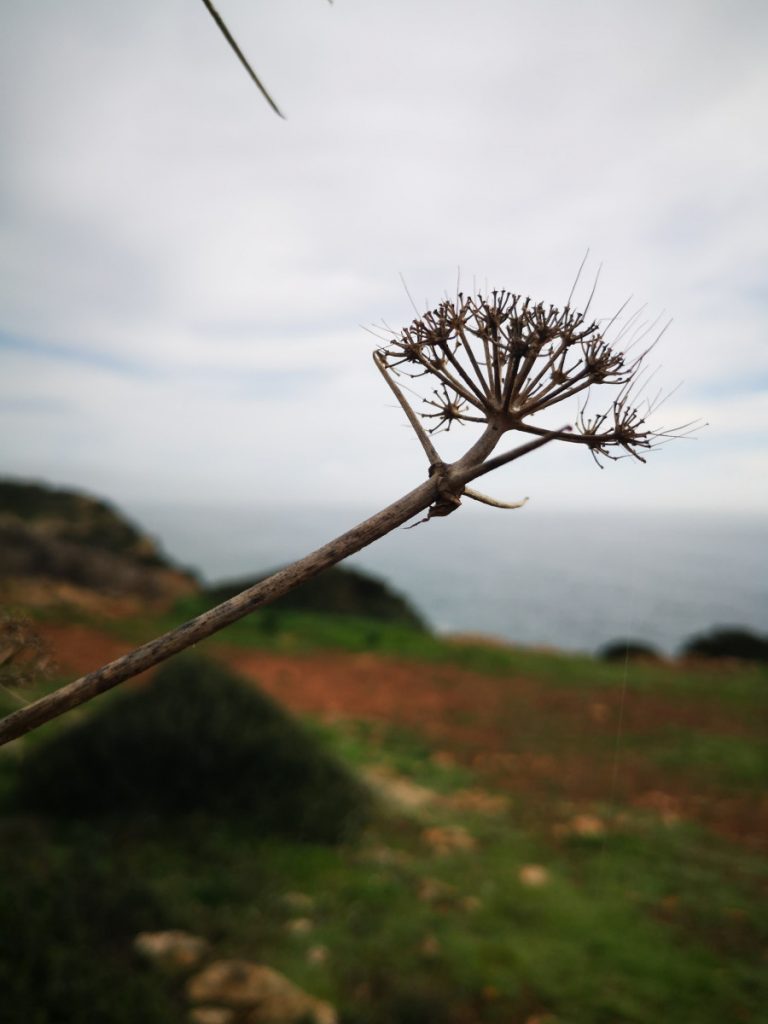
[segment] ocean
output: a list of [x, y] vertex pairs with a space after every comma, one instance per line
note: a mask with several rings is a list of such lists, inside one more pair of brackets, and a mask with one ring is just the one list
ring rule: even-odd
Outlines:
[[[521, 645], [593, 652], [612, 640], [629, 638], [645, 642], [672, 655], [687, 638], [716, 626], [733, 625], [768, 634], [768, 523], [757, 517], [720, 516], [702, 513], [538, 512], [532, 507], [506, 512], [467, 503], [458, 513], [409, 529], [399, 529], [348, 560], [347, 565], [376, 574], [408, 599], [440, 633], [488, 634]], [[202, 505], [163, 505], [142, 503], [126, 508], [143, 529], [148, 530], [175, 561], [193, 569], [209, 582], [251, 577], [304, 555], [365, 518], [373, 509], [326, 507], [218, 507]]]

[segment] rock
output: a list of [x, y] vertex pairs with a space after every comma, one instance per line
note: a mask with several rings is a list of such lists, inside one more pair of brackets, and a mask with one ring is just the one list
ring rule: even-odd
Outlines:
[[231, 1009], [222, 1007], [204, 1006], [192, 1008], [188, 1016], [189, 1024], [233, 1024], [235, 1017], [235, 1012]]
[[569, 831], [573, 834], [585, 838], [596, 838], [605, 834], [605, 825], [603, 821], [595, 815], [589, 814], [578, 814], [572, 818], [569, 824]]
[[314, 966], [320, 966], [326, 963], [329, 958], [330, 952], [327, 946], [323, 945], [314, 945], [307, 951], [307, 962]]
[[313, 897], [305, 893], [297, 891], [290, 891], [283, 894], [282, 901], [289, 909], [299, 912], [305, 912], [312, 911], [315, 906], [315, 901]]
[[134, 939], [134, 950], [143, 958], [162, 970], [172, 973], [181, 973], [196, 968], [209, 952], [209, 943], [203, 938], [180, 930], [171, 930], [156, 932], [141, 932]]
[[267, 966], [242, 960], [219, 960], [212, 963], [188, 981], [186, 991], [188, 1001], [195, 1003], [221, 1005], [225, 1007], [250, 1011], [245, 1018], [248, 1024], [296, 1024], [304, 1018], [318, 1024], [337, 1024], [337, 1014], [332, 1006], [309, 995], [278, 972]]
[[374, 792], [384, 801], [403, 810], [410, 811], [417, 811], [425, 807], [436, 799], [437, 794], [431, 790], [395, 773], [386, 766], [369, 766], [362, 771], [363, 779]]
[[531, 888], [539, 888], [548, 884], [550, 880], [550, 873], [544, 866], [537, 864], [529, 864], [521, 867], [518, 873], [518, 880], [523, 886]]
[[418, 881], [417, 897], [420, 902], [428, 904], [444, 911], [459, 911], [467, 913], [474, 913], [482, 907], [482, 901], [474, 895], [463, 895], [456, 887], [437, 879], [430, 877], [424, 877]]
[[448, 855], [457, 852], [465, 852], [473, 850], [476, 846], [476, 840], [466, 829], [460, 826], [435, 826], [423, 830], [421, 834], [422, 841], [438, 856]]
[[456, 901], [458, 894], [457, 889], [453, 886], [438, 879], [426, 877], [420, 880], [418, 888], [417, 897], [421, 903], [425, 903], [443, 905], [452, 904]]
[[495, 794], [479, 788], [469, 788], [460, 790], [442, 799], [443, 803], [454, 810], [493, 816], [499, 816], [509, 811], [509, 798], [501, 794]]
[[288, 920], [285, 925], [286, 930], [291, 934], [297, 936], [301, 936], [309, 934], [314, 929], [314, 923], [310, 918], [304, 917]]
[[363, 850], [360, 855], [361, 859], [367, 862], [375, 864], [381, 867], [398, 867], [403, 868], [411, 865], [413, 858], [407, 851], [387, 846], [375, 846]]

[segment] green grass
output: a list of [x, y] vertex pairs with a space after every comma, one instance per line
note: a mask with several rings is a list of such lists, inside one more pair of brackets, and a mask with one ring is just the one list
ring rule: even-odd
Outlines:
[[123, 694], [94, 708], [83, 720], [68, 725], [24, 757], [19, 766], [17, 794], [19, 809], [72, 819], [159, 816], [170, 821], [190, 814], [246, 820], [254, 836], [278, 835], [321, 842], [341, 841], [361, 830], [369, 812], [369, 794], [356, 778], [275, 702], [215, 662], [188, 655], [170, 660], [158, 671], [151, 686]]
[[[490, 816], [459, 809], [446, 798], [456, 791], [491, 784], [465, 766], [434, 758], [432, 744], [411, 729], [361, 721], [306, 722], [314, 738], [354, 771], [379, 765], [435, 792], [435, 799], [413, 812], [383, 805], [358, 843], [333, 847], [253, 836], [253, 829], [207, 814], [173, 822], [115, 817], [99, 823], [49, 818], [12, 809], [22, 754], [0, 750], [0, 1018], [45, 1024], [96, 1019], [105, 1024], [177, 1024], [185, 1015], [178, 985], [141, 967], [131, 954], [131, 938], [140, 929], [184, 928], [209, 938], [217, 954], [267, 962], [313, 993], [339, 1006], [343, 1024], [518, 1022], [549, 1013], [561, 1024], [716, 1024], [767, 1020], [768, 866], [756, 853], [685, 821], [665, 822], [650, 810], [610, 799], [581, 808], [539, 792], [511, 789], [508, 809]], [[582, 657], [457, 644], [370, 622], [285, 612], [269, 618], [267, 610], [225, 632], [221, 643], [294, 653], [330, 648], [460, 666], [504, 678], [518, 675], [592, 699], [597, 692], [623, 688], [659, 699], [659, 727], [620, 735], [620, 757], [651, 767], [702, 796], [755, 801], [766, 778], [764, 747], [757, 735], [768, 692], [765, 670], [630, 665], [628, 669]], [[524, 735], [526, 753], [579, 750], [606, 770], [608, 793], [615, 729], [587, 735], [547, 708], [533, 708]], [[475, 838], [476, 849], [437, 857], [423, 840], [425, 828], [461, 826]], [[671, 726], [664, 721], [664, 698], [678, 711], [688, 701], [711, 704], [708, 729]], [[594, 837], [554, 832], [553, 827], [582, 811], [599, 815], [608, 830]], [[548, 885], [526, 889], [518, 876], [525, 864], [541, 864], [549, 873]], [[717, 727], [719, 704], [736, 720], [755, 726], [743, 739]], [[138, 620], [109, 627], [132, 639], [150, 637], [158, 623]], [[69, 726], [59, 721], [24, 741], [30, 756]], [[496, 726], [508, 732], [510, 751], [520, 749], [519, 722], [500, 714]], [[287, 926], [297, 916], [312, 918], [311, 932], [298, 935]], [[299, 892], [313, 899], [309, 910], [295, 910], [286, 895]], [[321, 945], [329, 951], [325, 963], [310, 963], [308, 951]]]
[[[448, 664], [490, 675], [523, 675], [569, 687], [591, 686], [612, 689], [627, 686], [631, 691], [687, 695], [694, 693], [700, 699], [768, 706], [768, 666], [742, 664], [736, 670], [717, 663], [692, 666], [643, 663], [609, 663], [587, 655], [450, 641], [432, 634], [371, 619], [265, 608], [246, 617], [204, 643], [296, 654], [328, 649], [357, 653], [362, 652]], [[106, 620], [99, 625], [133, 643], [147, 640], [186, 621], [208, 607], [202, 598], [185, 598], [176, 609], [159, 617], [139, 617], [123, 621]]]
[[413, 730], [384, 723], [373, 723], [366, 721], [350, 721], [332, 726], [307, 718], [304, 725], [344, 762], [358, 766], [370, 764], [378, 749], [385, 751], [385, 764], [394, 772], [441, 793], [453, 791], [472, 784], [474, 777], [469, 770], [456, 763], [442, 764], [431, 759], [433, 751], [429, 743]]
[[[419, 660], [431, 664], [445, 664], [493, 676], [520, 676], [578, 689], [584, 686], [668, 695], [693, 696], [702, 701], [748, 706], [768, 712], [768, 666], [746, 663], [736, 666], [703, 661], [693, 664], [631, 662], [625, 665], [584, 654], [455, 641], [405, 626], [350, 615], [336, 616], [266, 607], [245, 617], [196, 647], [208, 651], [221, 646], [277, 652], [285, 654], [304, 654], [319, 650], [334, 650], [355, 653], [371, 652], [381, 656]], [[166, 613], [120, 619], [100, 618], [82, 610], [64, 606], [30, 611], [30, 615], [43, 621], [93, 625], [132, 644], [146, 642], [205, 611], [209, 606], [204, 597], [186, 597]]]
[[764, 738], [758, 739], [718, 735], [674, 729], [664, 729], [649, 738], [632, 738], [633, 746], [640, 746], [644, 753], [670, 772], [679, 773], [693, 779], [705, 778], [726, 787], [742, 787], [765, 789], [768, 784], [768, 745]]
[[[763, 960], [768, 924], [759, 906], [768, 886], [768, 871], [757, 858], [688, 826], [667, 827], [639, 813], [598, 841], [553, 842], [548, 832], [517, 827], [515, 811], [493, 817], [459, 813], [439, 802], [410, 815], [392, 810], [382, 812], [362, 842], [339, 848], [254, 839], [250, 830], [204, 816], [168, 827], [159, 822], [114, 820], [100, 826], [12, 814], [8, 808], [0, 820], [0, 925], [6, 969], [5, 1012], [41, 1023], [90, 1019], [119, 1024], [137, 1019], [164, 1024], [183, 1020], [179, 986], [138, 966], [129, 948], [138, 929], [184, 928], [209, 937], [218, 955], [244, 957], [270, 963], [308, 990], [339, 1005], [347, 1024], [453, 1020], [461, 1007], [464, 1020], [499, 1022], [548, 1013], [569, 1024], [651, 1024], [670, 1015], [681, 1024], [720, 1024], [724, 1020], [759, 1021], [768, 996]], [[349, 723], [313, 728], [353, 768], [380, 763], [444, 794], [477, 782], [466, 770], [436, 766], [424, 741], [407, 731]], [[436, 858], [422, 841], [423, 828], [461, 824], [478, 841], [476, 850]], [[296, 890], [312, 898], [312, 932], [296, 936], [287, 926], [297, 914], [285, 897]], [[537, 890], [521, 886], [517, 873], [525, 863], [543, 864], [550, 873], [550, 883]], [[326, 963], [310, 964], [307, 952], [318, 945], [329, 949]], [[443, 887], [431, 902], [418, 898], [426, 880]], [[12, 763], [7, 756], [0, 764], [7, 773]]]

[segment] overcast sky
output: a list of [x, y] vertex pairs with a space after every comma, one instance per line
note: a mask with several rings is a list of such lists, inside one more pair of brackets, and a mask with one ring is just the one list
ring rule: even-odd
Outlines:
[[768, 511], [768, 118], [768, 4], [743, 0], [356, 0], [218, 0], [218, 8], [288, 119], [271, 113], [198, 0], [34, 0], [4, 5], [0, 53], [0, 472], [78, 487], [123, 502], [195, 500], [215, 503], [356, 502], [374, 509], [422, 480], [424, 458], [369, 358], [374, 343], [364, 326], [405, 324], [414, 316], [400, 274], [420, 307], [454, 291], [459, 269], [464, 288], [502, 287], [563, 304], [586, 248], [584, 301], [599, 263], [604, 264], [593, 312], [607, 316], [626, 298], [674, 321], [654, 355], [658, 384], [677, 391], [660, 413], [661, 426], [706, 419], [697, 439], [667, 444], [642, 466], [628, 460], [598, 471], [584, 449], [552, 446], [484, 481], [483, 488], [509, 500], [527, 494], [544, 509], [581, 506]]

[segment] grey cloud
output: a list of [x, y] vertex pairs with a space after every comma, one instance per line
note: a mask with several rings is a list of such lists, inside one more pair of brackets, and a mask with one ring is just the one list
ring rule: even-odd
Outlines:
[[[598, 309], [613, 311], [630, 293], [676, 319], [658, 357], [670, 386], [687, 379], [687, 404], [706, 409], [703, 397], [717, 390], [738, 403], [747, 365], [758, 376], [767, 369], [764, 297], [753, 297], [764, 260], [768, 150], [761, 118], [766, 79], [763, 56], [768, 15], [760, 4], [525, 1], [339, 4], [286, 0], [268, 6], [221, 0], [221, 11], [289, 121], [272, 116], [198, 4], [183, 1], [105, 5], [94, 0], [42, 1], [9, 10], [3, 44], [1, 129], [8, 145], [1, 182], [0, 329], [137, 363], [162, 377], [150, 394], [188, 425], [183, 387], [191, 388], [211, 424], [232, 417], [246, 432], [249, 416], [264, 431], [273, 416], [286, 461], [296, 465], [311, 433], [314, 448], [342, 454], [316, 459], [343, 490], [358, 475], [371, 487], [399, 487], [403, 473], [421, 470], [368, 362], [369, 340], [357, 326], [385, 319], [396, 327], [414, 315], [397, 275], [402, 271], [418, 305], [453, 291], [459, 267], [465, 287], [502, 284], [551, 301], [563, 301], [586, 245], [594, 254], [584, 281], [605, 260]], [[98, 429], [83, 457], [90, 464], [108, 465], [117, 443], [126, 478], [145, 472], [147, 432], [122, 433], [98, 396], [98, 373], [73, 377], [52, 363], [38, 400], [54, 401], [58, 388], [72, 389]], [[223, 492], [241, 487], [234, 458], [219, 458], [223, 435], [194, 435]], [[282, 376], [302, 369], [324, 375], [308, 407], [304, 390], [292, 401]], [[266, 377], [239, 401], [222, 398], [222, 382], [263, 371]], [[276, 454], [237, 440], [288, 487]], [[19, 388], [40, 392], [38, 364], [15, 369]], [[702, 472], [701, 462], [674, 456], [682, 479]], [[384, 453], [378, 478], [365, 474], [371, 445]], [[170, 430], [168, 451], [182, 452], [185, 430]], [[126, 382], [122, 402], [141, 402], [142, 392]], [[650, 467], [645, 486], [666, 501], [669, 482], [655, 490]], [[38, 443], [27, 452], [31, 465], [45, 458]], [[148, 422], [158, 431], [169, 429], [170, 415]]]

